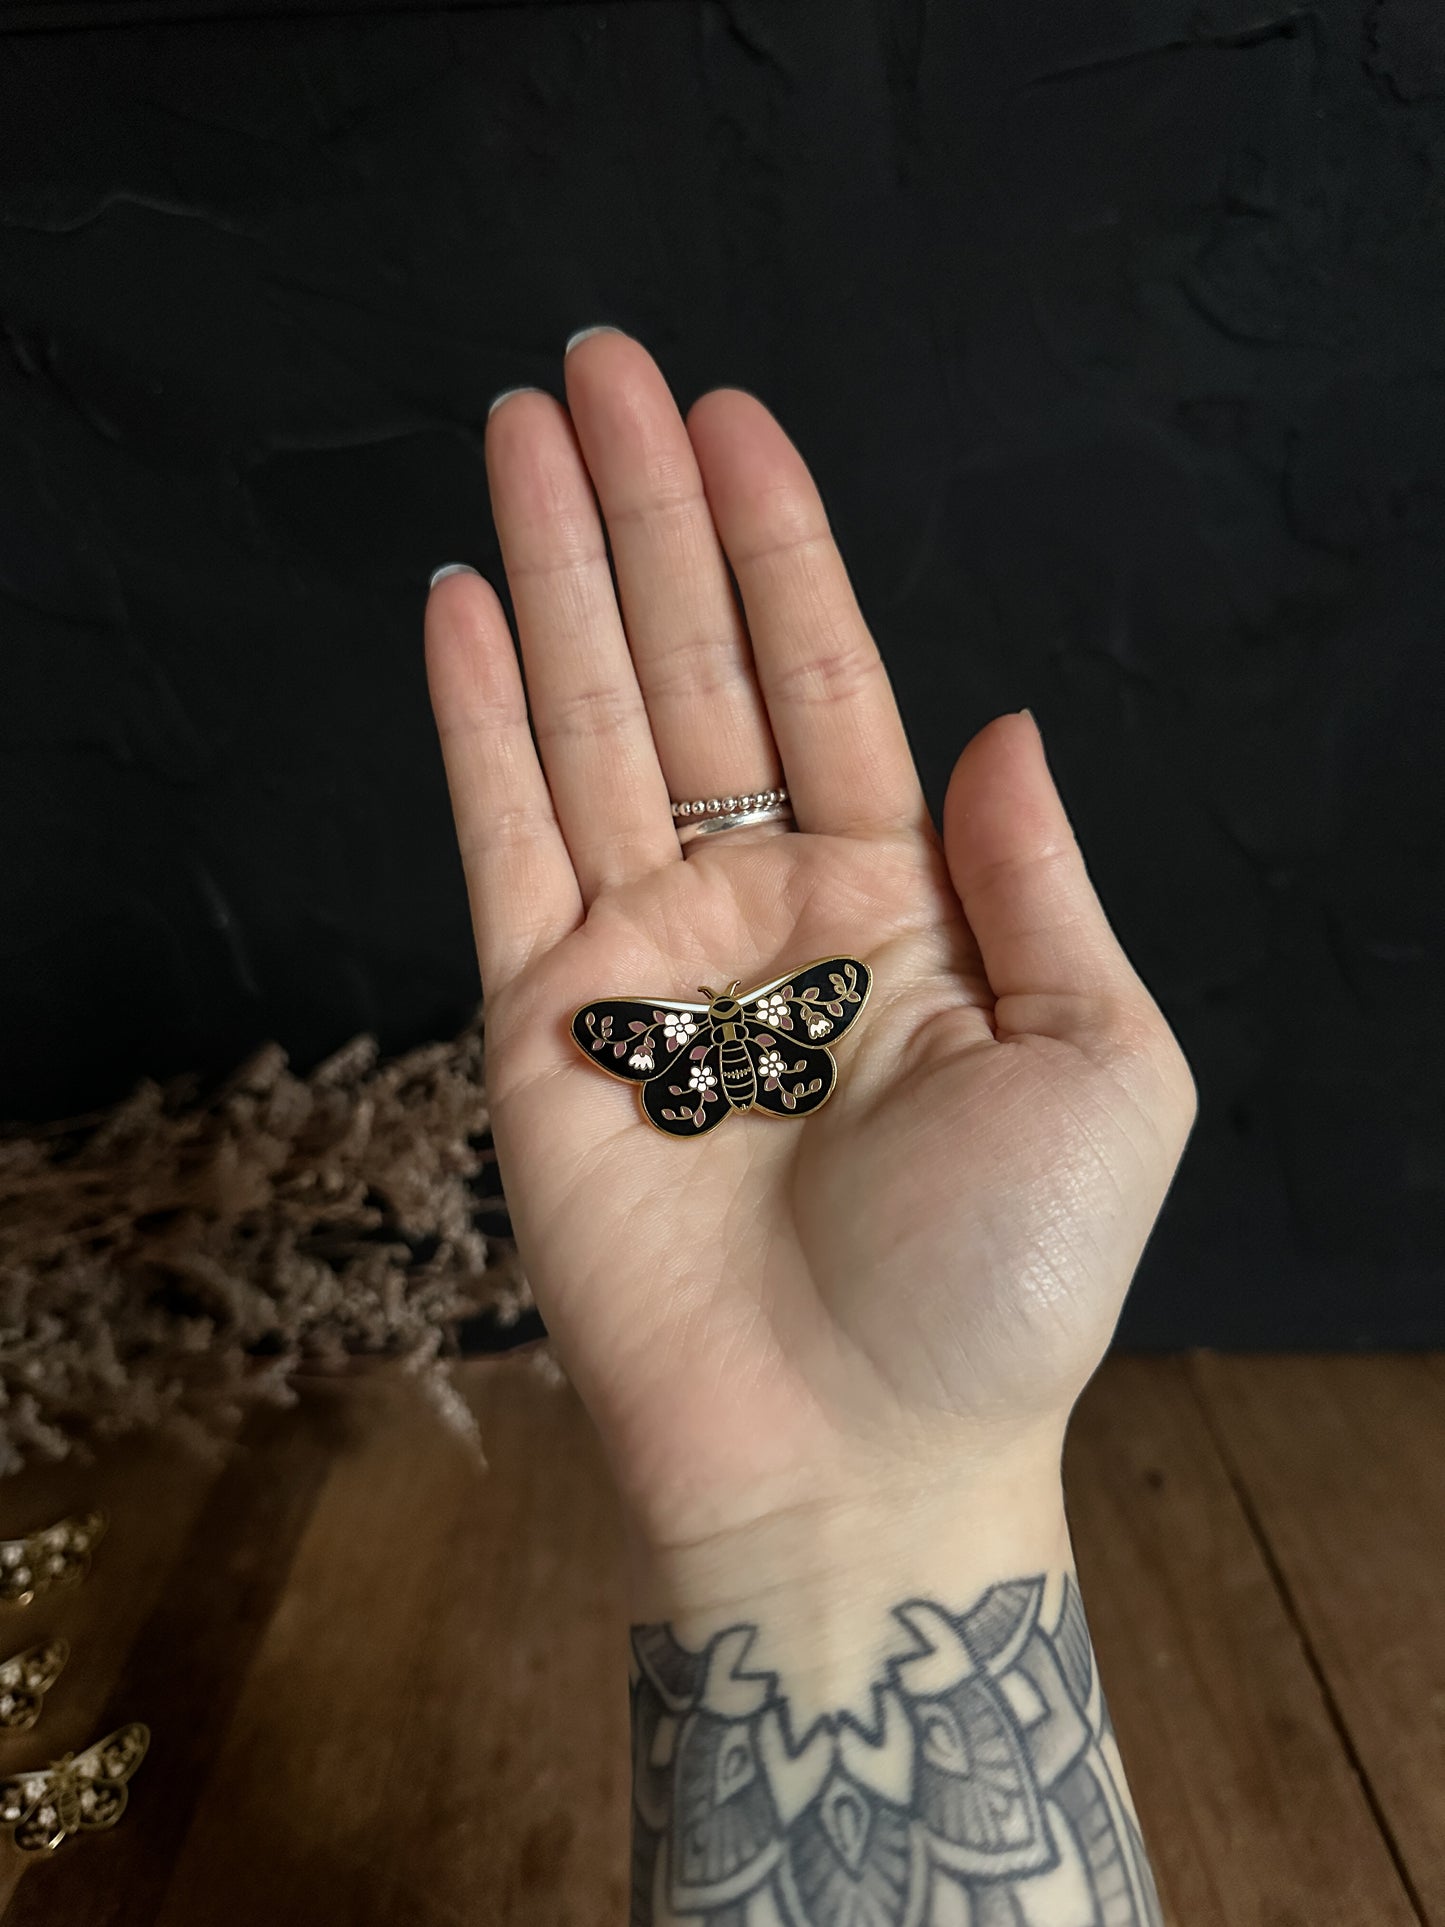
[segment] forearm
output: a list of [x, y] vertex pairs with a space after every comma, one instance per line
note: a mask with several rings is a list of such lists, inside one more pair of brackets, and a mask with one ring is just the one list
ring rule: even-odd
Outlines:
[[637, 1539], [632, 1545], [634, 1927], [794, 1927], [1158, 1927], [1158, 1904], [1099, 1682], [1070, 1553], [1055, 1459], [959, 1479], [952, 1496], [942, 1488], [778, 1515], [738, 1533], [660, 1554]]

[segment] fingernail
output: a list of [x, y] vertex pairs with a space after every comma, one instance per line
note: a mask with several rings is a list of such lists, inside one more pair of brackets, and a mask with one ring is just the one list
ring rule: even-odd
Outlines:
[[535, 385], [520, 385], [500, 391], [492, 400], [489, 405], [488, 412], [489, 417], [504, 402], [512, 396], [526, 392], [540, 392]]
[[573, 334], [567, 341], [564, 354], [570, 354], [579, 343], [593, 335], [603, 332], [621, 332], [611, 324], [598, 324], [582, 329]]
[[1018, 714], [1028, 717], [1037, 730], [1038, 726], [1037, 718], [1031, 708], [1025, 707], [1018, 712]]
[[452, 562], [440, 566], [432, 573], [429, 583], [429, 589], [433, 589], [441, 581], [450, 576], [465, 573], [476, 575], [480, 573], [472, 565], [462, 562]]

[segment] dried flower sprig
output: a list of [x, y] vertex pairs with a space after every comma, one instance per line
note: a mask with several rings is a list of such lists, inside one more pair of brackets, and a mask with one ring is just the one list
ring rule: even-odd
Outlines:
[[480, 1011], [456, 1037], [382, 1061], [374, 1038], [358, 1036], [305, 1077], [293, 1073], [280, 1046], [266, 1045], [211, 1094], [200, 1096], [194, 1079], [142, 1083], [112, 1110], [41, 1126], [0, 1129], [0, 1475], [139, 1428], [168, 1423], [204, 1440], [226, 1432], [250, 1401], [288, 1401], [296, 1368], [376, 1353], [404, 1359], [422, 1375], [439, 1407], [459, 1425], [471, 1422], [444, 1369], [460, 1321], [483, 1310], [506, 1324], [530, 1304], [508, 1245], [482, 1231], [478, 1216], [499, 1207], [489, 1139]]

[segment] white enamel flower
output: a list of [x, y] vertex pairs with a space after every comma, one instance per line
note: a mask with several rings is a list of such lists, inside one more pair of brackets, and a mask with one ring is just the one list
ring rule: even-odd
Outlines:
[[689, 1014], [681, 1012], [667, 1014], [665, 1021], [665, 1042], [669, 1048], [674, 1048], [689, 1041], [696, 1033], [698, 1026]]
[[650, 1048], [639, 1048], [631, 1054], [628, 1061], [630, 1067], [636, 1070], [652, 1070], [655, 1065], [655, 1058]]
[[757, 1007], [759, 1017], [765, 1022], [779, 1024], [788, 1016], [788, 1002], [780, 993], [773, 992], [761, 999]]
[[807, 1020], [807, 1031], [810, 1038], [815, 1040], [827, 1035], [833, 1027], [830, 1019], [820, 1013], [812, 1013]]
[[784, 1061], [779, 1051], [770, 1049], [761, 1052], [758, 1061], [758, 1067], [765, 1077], [779, 1078], [784, 1072]]
[[717, 1080], [712, 1070], [705, 1063], [697, 1063], [691, 1069], [688, 1082], [689, 1088], [696, 1092], [703, 1093], [714, 1087]]

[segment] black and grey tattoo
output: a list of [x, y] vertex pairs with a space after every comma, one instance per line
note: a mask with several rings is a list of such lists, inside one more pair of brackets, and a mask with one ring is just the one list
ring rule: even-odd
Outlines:
[[632, 1632], [633, 1796], [632, 1927], [1162, 1927], [1158, 1896], [1123, 1783], [1077, 1586], [1069, 1576], [1049, 1587], [1041, 1577], [996, 1584], [962, 1615], [913, 1599], [893, 1610], [914, 1648], [885, 1662], [873, 1687], [871, 1728], [840, 1712], [796, 1736], [776, 1675], [744, 1669], [758, 1628], [741, 1624], [715, 1635], [701, 1653], [684, 1648], [667, 1625], [637, 1626]]

